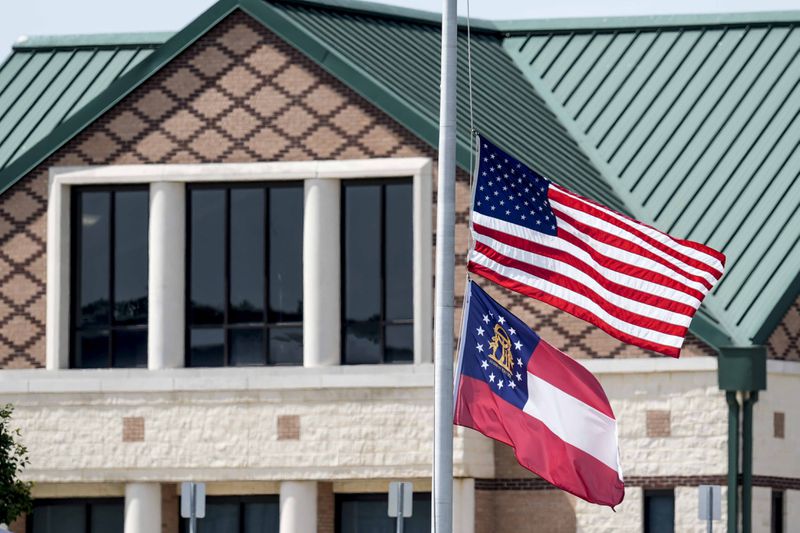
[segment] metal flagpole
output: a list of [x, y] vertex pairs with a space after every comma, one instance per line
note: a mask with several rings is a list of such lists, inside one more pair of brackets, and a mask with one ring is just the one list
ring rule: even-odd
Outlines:
[[456, 138], [457, 0], [442, 0], [442, 35], [438, 169], [436, 254], [435, 335], [435, 404], [434, 413], [435, 423], [433, 471], [433, 515], [432, 532], [437, 533], [452, 533], [453, 451], [453, 342], [454, 320], [454, 272], [455, 190]]

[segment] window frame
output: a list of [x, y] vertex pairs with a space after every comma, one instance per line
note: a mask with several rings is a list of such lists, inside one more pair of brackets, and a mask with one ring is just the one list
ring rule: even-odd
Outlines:
[[[244, 529], [245, 525], [245, 505], [249, 503], [275, 503], [278, 507], [278, 518], [280, 515], [280, 500], [279, 495], [273, 494], [261, 494], [257, 495], [232, 495], [206, 496], [206, 506], [209, 503], [233, 503], [238, 504], [239, 527], [239, 531], [229, 533], [245, 533]], [[180, 503], [179, 501], [176, 509], [179, 520], [179, 524], [178, 533], [188, 533], [189, 528], [188, 525], [189, 519], [180, 516]]]
[[644, 533], [650, 533], [648, 528], [650, 512], [649, 513], [648, 497], [655, 496], [669, 496], [672, 503], [672, 508], [673, 526], [672, 530], [674, 533], [675, 521], [675, 502], [676, 504], [675, 496], [675, 492], [674, 488], [667, 488], [665, 489], [645, 489], [642, 491], [643, 519], [643, 527], [642, 529]]
[[[346, 493], [334, 493], [334, 531], [337, 533], [342, 533], [342, 504], [346, 502], [388, 502], [388, 493], [383, 493], [350, 492]], [[431, 491], [421, 491], [419, 492], [414, 492], [412, 496], [413, 500], [430, 501], [431, 495]], [[415, 515], [412, 508], [412, 516]]]
[[[109, 276], [108, 283], [109, 307], [107, 328], [91, 328], [92, 330], [108, 332], [108, 348], [107, 365], [99, 368], [110, 369], [147, 368], [147, 356], [144, 364], [132, 367], [119, 367], [114, 365], [114, 333], [118, 331], [149, 331], [149, 290], [148, 294], [148, 320], [145, 324], [125, 325], [116, 325], [114, 316], [116, 303], [115, 294], [116, 210], [116, 196], [118, 192], [146, 192], [148, 196], [147, 218], [149, 227], [150, 205], [149, 207], [150, 195], [149, 187], [145, 185], [114, 184], [112, 185], [83, 185], [71, 188], [70, 197], [71, 205], [76, 207], [70, 214], [69, 226], [71, 247], [69, 272], [70, 276], [68, 326], [68, 353], [69, 369], [84, 369], [76, 365], [76, 341], [79, 328], [77, 321], [80, 305], [81, 255], [78, 248], [82, 243], [80, 235], [81, 229], [78, 218], [81, 213], [79, 209], [79, 196], [85, 192], [104, 192], [110, 194], [109, 215]], [[147, 238], [148, 248], [150, 235], [148, 230]]]
[[[414, 212], [413, 178], [407, 178], [368, 178], [357, 180], [358, 185], [375, 185], [380, 186], [380, 219], [379, 223], [380, 245], [380, 318], [377, 323], [380, 329], [380, 360], [376, 363], [347, 363], [346, 344], [348, 326], [361, 323], [372, 323], [368, 321], [349, 321], [346, 317], [346, 292], [347, 288], [346, 277], [346, 229], [345, 224], [347, 204], [345, 190], [347, 185], [355, 181], [343, 180], [341, 184], [340, 205], [339, 245], [340, 249], [340, 323], [341, 336], [340, 343], [340, 366], [350, 366], [364, 364], [415, 364], [415, 354], [412, 346], [412, 360], [406, 361], [386, 362], [386, 327], [392, 325], [398, 325], [412, 326], [412, 332], [415, 320], [412, 295], [412, 318], [388, 320], [386, 310], [387, 305], [386, 246], [386, 185], [400, 183], [412, 185], [411, 212], [413, 226]], [[412, 234], [412, 266], [416, 265], [416, 260]], [[412, 271], [412, 294], [414, 283]]]
[[[148, 369], [183, 367], [185, 360], [184, 331], [186, 326], [184, 312], [178, 308], [184, 304], [184, 265], [179, 266], [180, 274], [161, 268], [165, 259], [176, 265], [184, 260], [184, 235], [163, 237], [165, 224], [184, 224], [184, 185], [191, 183], [304, 181], [305, 206], [320, 204], [320, 196], [315, 194], [321, 184], [338, 190], [342, 180], [384, 178], [413, 178], [413, 248], [415, 252], [413, 274], [413, 331], [414, 365], [431, 364], [433, 359], [433, 160], [429, 157], [392, 157], [388, 158], [237, 163], [98, 165], [94, 166], [54, 166], [49, 168], [47, 215], [46, 264], [47, 269], [45, 339], [46, 369], [51, 370], [69, 369], [70, 287], [71, 187], [85, 185], [136, 184], [150, 187], [148, 299]], [[311, 366], [336, 364], [339, 360], [339, 316], [329, 322], [336, 327], [328, 327], [323, 321], [333, 292], [311, 299], [308, 290], [304, 290], [304, 363], [311, 360]], [[321, 284], [320, 272], [304, 265], [303, 284], [317, 289]], [[319, 226], [306, 226], [313, 235], [313, 243], [320, 245]], [[306, 208], [305, 219], [319, 223]], [[325, 210], [334, 208], [333, 202], [322, 201]], [[304, 242], [304, 261], [309, 257], [306, 253], [307, 238]], [[326, 211], [322, 218], [332, 216]]]
[[[184, 299], [184, 347], [184, 367], [189, 368], [264, 367], [277, 366], [303, 366], [302, 343], [300, 363], [296, 364], [271, 364], [269, 349], [270, 333], [273, 328], [300, 328], [302, 332], [304, 323], [301, 310], [301, 321], [270, 323], [269, 312], [270, 239], [269, 230], [270, 215], [269, 202], [271, 189], [286, 188], [299, 188], [302, 193], [304, 187], [303, 180], [283, 181], [271, 181], [265, 180], [253, 182], [223, 182], [187, 183], [186, 187], [184, 275], [185, 284]], [[265, 363], [253, 365], [230, 365], [230, 329], [254, 329], [259, 326], [259, 322], [230, 323], [231, 305], [230, 298], [231, 284], [231, 191], [237, 189], [258, 189], [263, 193], [264, 203], [263, 217], [264, 243], [263, 295], [264, 300], [263, 321], [260, 325], [263, 334], [262, 346]], [[222, 191], [224, 195], [224, 246], [223, 273], [224, 281], [223, 296], [224, 300], [223, 321], [219, 324], [205, 324], [193, 325], [191, 319], [191, 273], [192, 267], [191, 228], [192, 206], [191, 193], [196, 190], [209, 190]], [[218, 367], [209, 367], [195, 366], [191, 364], [191, 333], [193, 329], [222, 329], [224, 337], [223, 342], [223, 364]], [[301, 264], [302, 262], [302, 242], [301, 244]]]
[[117, 504], [122, 505], [123, 518], [124, 523], [124, 498], [118, 497], [88, 497], [86, 498], [43, 498], [34, 500], [34, 509], [26, 518], [26, 533], [33, 533], [35, 517], [35, 508], [36, 504], [51, 505], [74, 505], [79, 504], [83, 506], [86, 519], [85, 533], [108, 533], [106, 532], [95, 532], [91, 531], [91, 506], [96, 503]]

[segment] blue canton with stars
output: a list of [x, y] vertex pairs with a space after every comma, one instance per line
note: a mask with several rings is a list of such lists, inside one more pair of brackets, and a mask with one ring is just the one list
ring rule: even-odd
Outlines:
[[483, 137], [479, 136], [480, 147], [473, 210], [479, 213], [550, 235], [557, 235], [557, 222], [548, 199], [549, 180], [537, 174], [515, 158], [503, 151]]
[[[519, 319], [495, 301], [471, 280], [468, 285], [469, 305], [468, 314], [465, 318], [464, 332], [462, 336], [459, 369], [462, 375], [471, 377], [485, 382], [495, 394], [522, 410], [528, 398], [527, 375], [528, 362], [539, 342], [539, 337]], [[511, 356], [511, 361], [504, 361], [503, 354]]]

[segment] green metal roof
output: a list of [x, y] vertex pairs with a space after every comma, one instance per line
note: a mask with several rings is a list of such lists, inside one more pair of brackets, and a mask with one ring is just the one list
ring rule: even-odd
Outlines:
[[4, 169], [95, 97], [111, 83], [141, 61], [164, 41], [163, 34], [149, 35], [120, 35], [45, 37], [28, 38], [14, 45], [12, 53], [0, 68], [0, 170]]
[[676, 236], [704, 242], [727, 254], [726, 272], [706, 302], [705, 309], [720, 322], [738, 344], [762, 343], [770, 328], [764, 326], [789, 287], [793, 292], [800, 262], [800, 149], [800, 17], [771, 24], [661, 27], [614, 30], [538, 31], [506, 38], [505, 49], [598, 166], [634, 215]]
[[[472, 46], [476, 127], [552, 179], [665, 230], [711, 244], [728, 254], [728, 272], [693, 322], [692, 329], [713, 346], [761, 343], [797, 293], [800, 268], [800, 182], [797, 178], [799, 130], [797, 126], [800, 34], [798, 12], [690, 17], [656, 17], [538, 21], [473, 21]], [[0, 194], [234, 10], [241, 8], [434, 147], [438, 140], [439, 15], [349, 0], [303, 1], [221, 0], [177, 34], [41, 37], [18, 43], [0, 70]], [[459, 166], [469, 168], [466, 32], [462, 25], [459, 37]]]

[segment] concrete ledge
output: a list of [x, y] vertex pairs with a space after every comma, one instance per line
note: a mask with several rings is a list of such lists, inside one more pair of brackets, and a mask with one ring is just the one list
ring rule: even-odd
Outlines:
[[92, 393], [139, 392], [219, 391], [361, 388], [429, 388], [433, 386], [433, 364], [419, 364], [415, 365], [375, 365], [341, 366], [311, 368], [297, 367], [186, 368], [157, 370], [139, 369], [99, 369], [39, 370], [0, 370], [0, 394], [37, 393], [66, 393], [87, 392]]

